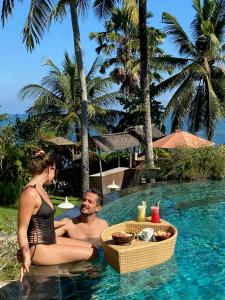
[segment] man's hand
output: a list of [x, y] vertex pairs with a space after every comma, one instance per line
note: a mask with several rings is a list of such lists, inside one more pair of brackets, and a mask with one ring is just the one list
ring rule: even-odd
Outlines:
[[69, 218], [64, 218], [59, 221], [54, 221], [54, 228], [56, 229], [61, 227], [67, 224], [70, 220]]
[[62, 226], [68, 223], [70, 220], [69, 218], [64, 218], [59, 221], [62, 222]]

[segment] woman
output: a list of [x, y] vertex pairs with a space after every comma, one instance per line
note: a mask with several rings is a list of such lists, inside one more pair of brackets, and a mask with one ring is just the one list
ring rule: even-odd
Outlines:
[[49, 185], [55, 176], [56, 166], [52, 157], [39, 148], [32, 158], [29, 166], [32, 177], [31, 181], [27, 184], [21, 194], [19, 202], [18, 223], [18, 241], [23, 257], [23, 261], [20, 273], [20, 281], [22, 281], [24, 273], [29, 271], [31, 263], [38, 265], [52, 265], [83, 260], [88, 260], [97, 256], [97, 251], [90, 243], [73, 240], [69, 238], [59, 237], [55, 237], [55, 228], [64, 225], [66, 222], [58, 222], [54, 221], [54, 217], [55, 209], [47, 193], [44, 188], [44, 185]]

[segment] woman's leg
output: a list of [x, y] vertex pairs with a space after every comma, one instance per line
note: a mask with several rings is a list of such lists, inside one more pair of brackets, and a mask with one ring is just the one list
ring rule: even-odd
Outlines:
[[88, 242], [77, 240], [71, 238], [61, 237], [56, 237], [56, 243], [59, 244], [67, 245], [71, 245], [79, 247], [92, 248], [92, 244]]
[[[73, 245], [57, 244], [53, 244], [51, 245], [37, 245], [36, 248], [35, 252], [33, 256], [32, 261], [33, 264], [42, 265], [52, 265], [65, 263], [79, 261], [83, 260], [87, 260], [98, 257], [97, 250], [95, 247], [76, 247]], [[32, 249], [33, 247], [31, 249], [31, 256], [32, 256], [34, 249]]]

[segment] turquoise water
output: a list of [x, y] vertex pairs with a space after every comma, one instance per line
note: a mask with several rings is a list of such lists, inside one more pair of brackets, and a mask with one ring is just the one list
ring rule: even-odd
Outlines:
[[150, 208], [152, 201], [161, 200], [161, 217], [175, 225], [179, 231], [174, 258], [163, 264], [154, 268], [120, 276], [108, 266], [104, 272], [102, 281], [99, 282], [98, 287], [95, 292], [97, 299], [214, 299], [225, 299], [225, 220], [224, 216], [225, 208], [225, 181], [209, 181], [207, 182], [200, 182], [184, 183], [165, 185], [150, 189], [145, 189], [140, 192], [128, 195], [109, 204], [102, 211], [101, 216], [109, 220], [110, 224], [115, 224], [119, 222], [136, 218], [136, 207], [144, 198]]
[[154, 200], [161, 200], [161, 217], [175, 225], [179, 232], [174, 257], [164, 264], [145, 270], [121, 276], [108, 265], [104, 263], [102, 259], [96, 263], [92, 273], [79, 278], [64, 279], [64, 290], [62, 294], [66, 294], [68, 290], [72, 293], [72, 288], [67, 288], [73, 286], [74, 295], [67, 299], [164, 299], [168, 300], [189, 299], [206, 299], [225, 300], [225, 220], [224, 216], [225, 208], [225, 181], [208, 181], [202, 182], [167, 184], [152, 188], [143, 188], [138, 192], [129, 194], [105, 206], [100, 216], [108, 220], [111, 225], [124, 221], [136, 218], [137, 205], [145, 199], [149, 208]]
[[[201, 182], [164, 184], [153, 188], [141, 186], [139, 192], [130, 190], [120, 198], [106, 205], [99, 215], [107, 220], [111, 225], [128, 220], [136, 219], [137, 206], [143, 200], [147, 200], [148, 213], [153, 202], [161, 200], [161, 217], [175, 225], [179, 231], [174, 257], [168, 261], [155, 267], [129, 274], [120, 275], [105, 263], [103, 255], [95, 262], [84, 262], [84, 266], [79, 269], [79, 264], [75, 264], [76, 270], [70, 275], [48, 277], [47, 281], [34, 279], [32, 284], [25, 284], [20, 299], [65, 299], [69, 300], [80, 299], [112, 300], [127, 299], [140, 300], [144, 299], [151, 300], [206, 300], [210, 299], [217, 300], [225, 300], [225, 220], [224, 216], [225, 208], [225, 181], [209, 181]], [[70, 213], [72, 217], [77, 211], [72, 209]], [[18, 299], [6, 297], [2, 299]]]

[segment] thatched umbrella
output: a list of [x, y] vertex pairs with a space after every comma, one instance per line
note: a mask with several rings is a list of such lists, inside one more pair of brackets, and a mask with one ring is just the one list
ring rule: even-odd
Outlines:
[[54, 137], [52, 138], [46, 139], [42, 139], [42, 142], [48, 145], [50, 145], [54, 146], [59, 149], [63, 149], [68, 148], [72, 155], [72, 160], [77, 160], [81, 158], [81, 154], [79, 152], [79, 146], [78, 144], [71, 141], [62, 137]]

